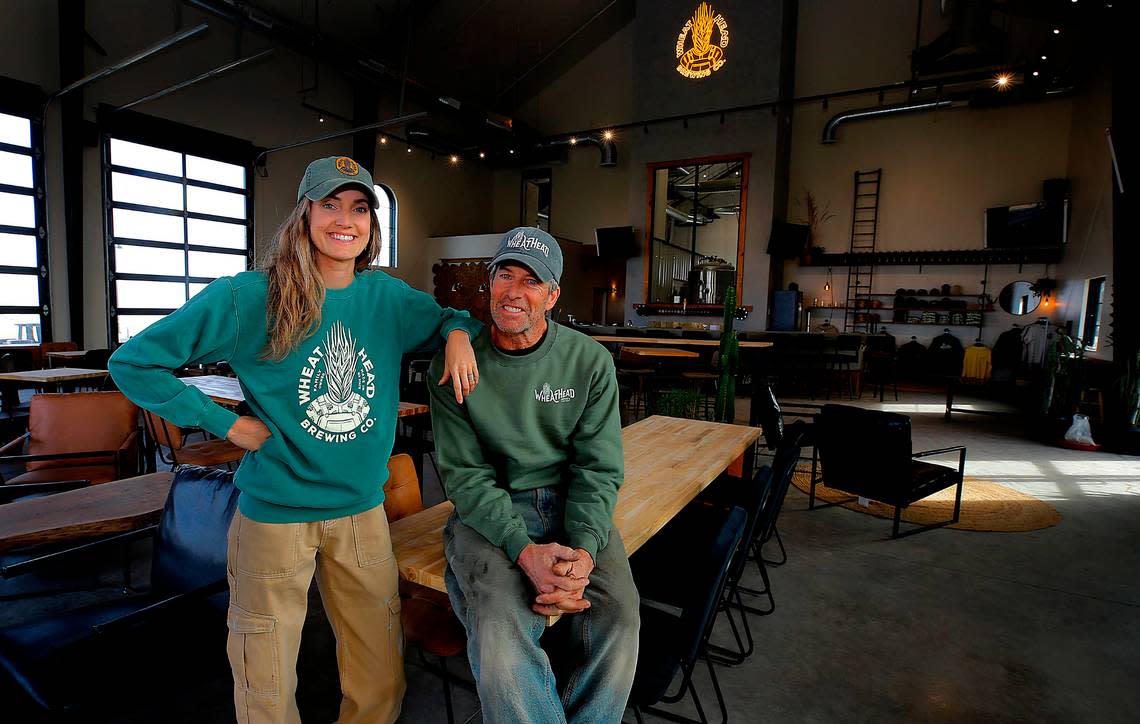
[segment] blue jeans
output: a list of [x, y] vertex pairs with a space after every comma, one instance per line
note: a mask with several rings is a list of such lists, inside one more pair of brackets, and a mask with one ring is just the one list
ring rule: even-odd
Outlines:
[[[636, 669], [639, 625], [639, 600], [618, 530], [611, 529], [607, 547], [599, 552], [586, 594], [592, 606], [581, 613], [565, 615], [548, 630], [545, 618], [529, 608], [537, 594], [525, 573], [498, 548], [452, 514], [444, 530], [447, 588], [454, 610], [468, 633], [467, 649], [485, 720], [491, 724], [521, 722], [552, 723], [620, 722]], [[530, 538], [537, 543], [564, 542], [563, 517], [566, 496], [552, 487], [510, 494], [514, 510], [524, 518]]]

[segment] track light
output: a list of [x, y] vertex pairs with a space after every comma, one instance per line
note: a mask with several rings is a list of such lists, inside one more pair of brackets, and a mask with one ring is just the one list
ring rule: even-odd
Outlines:
[[411, 146], [407, 146], [406, 148], [406, 152], [410, 154], [412, 152], [412, 148]]
[[614, 136], [614, 132], [611, 130], [605, 130], [602, 135], [604, 140], [608, 141], [613, 140]]
[[451, 164], [456, 165], [459, 161], [459, 157], [460, 156], [452, 154], [449, 159]]
[[575, 145], [577, 142], [577, 138], [572, 136], [573, 137], [570, 137], [568, 141], [570, 145]]
[[388, 142], [388, 140], [386, 136], [381, 135], [379, 139], [380, 144], [385, 146]]

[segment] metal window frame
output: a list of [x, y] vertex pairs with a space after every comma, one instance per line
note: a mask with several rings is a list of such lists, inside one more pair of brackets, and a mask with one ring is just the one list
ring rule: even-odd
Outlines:
[[[107, 310], [109, 344], [113, 349], [119, 345], [118, 316], [165, 316], [177, 310], [165, 308], [119, 307], [116, 281], [153, 281], [182, 283], [186, 300], [190, 300], [190, 284], [209, 284], [215, 278], [190, 276], [189, 253], [193, 251], [246, 257], [246, 269], [252, 268], [254, 263], [254, 177], [252, 163], [237, 163], [230, 157], [216, 158], [203, 154], [200, 148], [186, 148], [175, 142], [164, 142], [149, 136], [138, 138], [133, 133], [104, 130], [100, 140]], [[177, 183], [182, 187], [182, 210], [112, 200], [112, 173]], [[124, 236], [115, 236], [112, 212], [116, 209], [128, 210], [182, 218], [184, 239], [182, 243], [140, 239]], [[160, 148], [180, 154], [182, 158], [182, 175], [178, 176], [111, 163], [110, 144], [112, 139]], [[178, 250], [183, 252], [182, 275], [117, 272], [116, 245]], [[245, 219], [188, 210], [188, 191], [191, 186], [242, 195], [245, 200]], [[244, 226], [246, 230], [246, 249], [189, 243], [189, 220], [203, 220]], [[246, 188], [188, 178], [186, 159], [188, 154], [241, 167], [246, 171]]]
[[389, 202], [389, 217], [387, 230], [390, 238], [389, 261], [388, 268], [396, 268], [398, 257], [398, 205], [396, 196], [391, 187], [386, 184], [378, 182], [374, 184], [374, 190], [384, 193]]
[[0, 192], [33, 196], [35, 226], [28, 227], [0, 224], [0, 233], [32, 236], [36, 242], [37, 265], [32, 267], [12, 266], [0, 266], [0, 273], [32, 275], [38, 276], [38, 286], [39, 300], [37, 305], [0, 305], [0, 314], [34, 314], [40, 317], [40, 342], [53, 342], [51, 292], [48, 249], [45, 223], [46, 211], [45, 201], [46, 189], [42, 126], [38, 114], [29, 112], [26, 108], [13, 107], [0, 101], [0, 112], [27, 120], [30, 125], [30, 148], [6, 143], [0, 143], [0, 150], [31, 157], [32, 163], [33, 184], [31, 188], [0, 184]]

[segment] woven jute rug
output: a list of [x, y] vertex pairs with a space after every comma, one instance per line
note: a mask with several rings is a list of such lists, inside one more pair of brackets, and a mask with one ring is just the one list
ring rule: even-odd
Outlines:
[[[1062, 517], [1053, 506], [1024, 493], [991, 481], [967, 476], [964, 480], [960, 521], [947, 527], [961, 530], [1007, 532], [1022, 532], [1042, 529], [1058, 524]], [[902, 510], [902, 521], [922, 525], [951, 519], [954, 504], [955, 486], [936, 493]], [[856, 501], [841, 503], [842, 507], [889, 519], [894, 515], [894, 507], [872, 501], [865, 507]], [[834, 502], [852, 497], [851, 494], [818, 484], [816, 488], [816, 499], [825, 502]], [[798, 469], [793, 478], [793, 485], [806, 494], [810, 486], [810, 469]]]

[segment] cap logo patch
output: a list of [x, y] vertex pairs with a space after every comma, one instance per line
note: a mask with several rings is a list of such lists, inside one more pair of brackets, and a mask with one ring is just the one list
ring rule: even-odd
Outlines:
[[518, 248], [526, 250], [537, 250], [542, 252], [545, 256], [549, 257], [549, 247], [535, 236], [527, 236], [521, 231], [519, 231], [505, 243], [508, 248]]
[[359, 166], [355, 161], [350, 158], [341, 156], [337, 158], [335, 162], [336, 168], [341, 174], [352, 176], [358, 175], [360, 170]]

